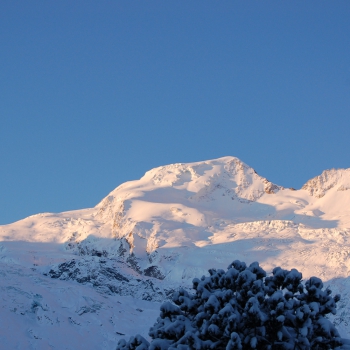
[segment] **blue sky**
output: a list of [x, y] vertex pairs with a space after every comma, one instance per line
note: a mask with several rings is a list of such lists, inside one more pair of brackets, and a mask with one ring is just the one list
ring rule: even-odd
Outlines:
[[39, 212], [56, 212], [93, 206], [122, 182], [139, 178], [150, 168], [171, 163], [199, 161], [229, 155], [236, 156], [273, 182], [283, 186], [299, 188], [310, 178], [329, 168], [350, 167], [349, 143], [350, 127], [350, 1], [205, 1], [78, 1], [30, 1], [2, 0], [0, 4], [0, 165], [0, 224], [5, 224]]

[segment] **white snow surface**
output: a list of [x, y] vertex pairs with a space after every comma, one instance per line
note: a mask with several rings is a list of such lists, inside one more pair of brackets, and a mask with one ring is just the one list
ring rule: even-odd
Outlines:
[[127, 182], [119, 186], [93, 208], [67, 212], [38, 214], [8, 225], [0, 226], [0, 306], [1, 310], [0, 331], [3, 347], [10, 349], [115, 349], [118, 339], [139, 333], [145, 337], [159, 314], [159, 303], [171, 294], [172, 290], [180, 286], [190, 287], [193, 278], [202, 276], [210, 268], [226, 268], [235, 259], [250, 263], [257, 260], [268, 273], [277, 265], [285, 269], [297, 268], [305, 277], [318, 276], [335, 292], [342, 295], [337, 316], [332, 318], [344, 338], [350, 337], [350, 169], [327, 170], [308, 182], [299, 190], [289, 189], [274, 184], [259, 175], [250, 167], [235, 157], [224, 157], [219, 159], [185, 164], [173, 164], [149, 170], [140, 180]]

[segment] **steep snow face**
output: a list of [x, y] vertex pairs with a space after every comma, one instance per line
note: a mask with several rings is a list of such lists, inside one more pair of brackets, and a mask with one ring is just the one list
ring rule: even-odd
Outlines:
[[96, 218], [109, 224], [112, 228], [113, 236], [119, 238], [124, 237], [128, 242], [133, 252], [138, 246], [142, 246], [141, 251], [151, 252], [161, 246], [180, 246], [187, 242], [201, 241], [211, 235], [206, 229], [219, 219], [236, 220], [246, 220], [254, 211], [250, 211], [246, 205], [255, 203], [265, 194], [272, 195], [283, 189], [257, 174], [254, 170], [238, 159], [233, 157], [225, 157], [213, 160], [186, 164], [174, 164], [153, 169], [149, 171], [139, 180], [125, 183], [114, 190], [96, 206], [97, 211]]
[[[86, 297], [99, 301], [102, 295], [111, 298], [134, 297], [139, 300], [156, 302], [169, 298], [176, 285], [190, 286], [193, 277], [201, 277], [210, 268], [226, 268], [235, 258], [248, 263], [258, 260], [268, 273], [275, 265], [287, 269], [298, 268], [306, 278], [315, 275], [330, 281], [332, 288], [342, 293], [341, 315], [335, 319], [344, 335], [350, 338], [350, 330], [343, 325], [350, 321], [350, 215], [350, 169], [330, 170], [307, 182], [302, 190], [292, 190], [273, 184], [235, 157], [226, 157], [202, 162], [168, 165], [150, 170], [139, 180], [127, 182], [116, 188], [94, 208], [54, 214], [48, 213], [34, 215], [9, 225], [0, 226], [0, 267], [9, 287], [0, 284], [8, 300], [0, 305], [26, 331], [28, 318], [37, 319], [38, 334], [43, 337], [42, 319], [51, 318], [47, 343], [62, 349], [62, 340], [54, 336], [56, 327], [70, 327], [88, 339], [90, 326], [109, 321], [89, 304], [84, 302]], [[52, 282], [67, 294], [73, 284], [79, 291], [79, 304], [66, 309], [64, 301], [53, 302], [50, 310], [43, 306], [24, 304], [35, 299], [38, 286], [44, 299], [53, 300], [58, 297]], [[116, 338], [115, 332], [129, 333], [118, 324], [118, 319], [104, 332], [100, 332], [99, 338], [105, 345], [96, 347], [109, 349]], [[27, 334], [32, 348], [36, 350], [37, 338]], [[52, 319], [55, 309], [60, 310], [60, 324]], [[23, 282], [29, 298], [20, 287], [23, 276], [32, 276]], [[137, 325], [138, 310], [129, 319]], [[79, 313], [83, 303], [89, 312]], [[113, 301], [105, 303], [106, 308], [112, 307]], [[130, 326], [130, 335], [138, 332]], [[23, 314], [14, 310], [26, 308]], [[21, 307], [15, 306], [13, 300], [17, 300]], [[145, 330], [156, 320], [151, 319]], [[7, 348], [14, 348], [14, 341]], [[125, 315], [119, 321], [124, 323]]]
[[190, 197], [193, 201], [210, 201], [220, 198], [220, 196], [225, 195], [250, 201], [254, 201], [261, 197], [264, 193], [274, 193], [281, 188], [273, 184], [266, 179], [260, 176], [250, 167], [235, 157], [225, 157], [209, 161], [185, 164], [174, 164], [154, 169], [146, 173], [141, 180], [150, 181], [159, 187], [166, 187], [170, 186], [180, 190], [186, 190], [194, 195]]
[[318, 198], [321, 198], [327, 194], [329, 190], [334, 189], [337, 191], [345, 191], [350, 190], [350, 169], [332, 169], [323, 171], [321, 175], [315, 177], [306, 182], [302, 189], [307, 190], [309, 193], [311, 195]]
[[183, 199], [187, 199], [194, 203], [201, 202], [206, 202], [220, 199], [221, 196], [226, 196], [232, 199], [238, 199], [249, 201], [255, 201], [261, 197], [264, 193], [274, 193], [283, 188], [273, 184], [266, 179], [260, 176], [250, 167], [235, 157], [224, 157], [217, 159], [208, 161], [184, 164], [173, 164], [153, 169], [149, 171], [139, 180], [125, 183], [114, 190], [97, 206], [101, 210], [111, 214], [106, 208], [110, 208], [112, 203], [116, 203], [120, 200], [132, 197], [141, 197], [145, 200], [150, 198], [154, 201], [158, 198], [163, 203], [165, 199], [163, 190], [171, 190], [171, 198], [177, 199], [176, 194]]

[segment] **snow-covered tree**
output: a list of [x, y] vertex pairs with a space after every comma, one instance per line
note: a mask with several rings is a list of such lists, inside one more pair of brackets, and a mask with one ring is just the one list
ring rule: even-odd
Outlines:
[[334, 349], [342, 344], [342, 340], [334, 326], [325, 316], [330, 313], [336, 314], [336, 303], [341, 299], [339, 295], [332, 297], [330, 289], [324, 289], [321, 279], [313, 276], [302, 284], [302, 274], [294, 269], [290, 271], [277, 267], [273, 270], [272, 276], [266, 277], [266, 273], [256, 261], [247, 267], [245, 263], [237, 260], [228, 266], [227, 271], [211, 269], [208, 276], [193, 280], [194, 293], [181, 289], [174, 294], [173, 303], [165, 302], [160, 309], [160, 316], [148, 333], [152, 339], [150, 343], [140, 335], [131, 338], [128, 342], [124, 340], [119, 341], [117, 350], [133, 349], [137, 350], [194, 349], [284, 349], [288, 350], [305, 349]]

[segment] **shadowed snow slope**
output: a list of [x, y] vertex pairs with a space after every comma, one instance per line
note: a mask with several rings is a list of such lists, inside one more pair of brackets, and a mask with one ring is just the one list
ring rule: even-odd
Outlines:
[[[9, 348], [59, 348], [76, 349], [76, 343], [58, 336], [65, 328], [86, 342], [85, 348], [112, 349], [119, 333], [132, 334], [136, 332], [134, 323], [144, 314], [145, 322], [139, 330], [145, 335], [155, 320], [156, 314], [150, 305], [170, 297], [173, 289], [180, 285], [189, 286], [192, 278], [199, 277], [212, 267], [225, 268], [235, 259], [251, 262], [258, 261], [268, 271], [276, 266], [299, 269], [306, 278], [315, 275], [327, 281], [345, 296], [340, 304], [341, 311], [334, 320], [345, 338], [350, 336], [346, 324], [350, 322], [349, 308], [350, 242], [350, 169], [328, 170], [308, 182], [299, 190], [289, 189], [273, 184], [235, 157], [225, 157], [214, 160], [184, 164], [174, 164], [149, 170], [140, 180], [127, 182], [116, 188], [94, 208], [56, 214], [48, 213], [35, 215], [6, 226], [0, 226], [0, 257], [2, 278], [1, 283], [3, 299], [0, 303], [11, 321], [19, 330], [16, 334], [5, 333]], [[139, 298], [140, 308], [146, 312], [133, 311], [132, 297]], [[100, 323], [104, 325], [98, 333], [94, 328]], [[65, 298], [58, 295], [69, 295], [69, 307]]]

